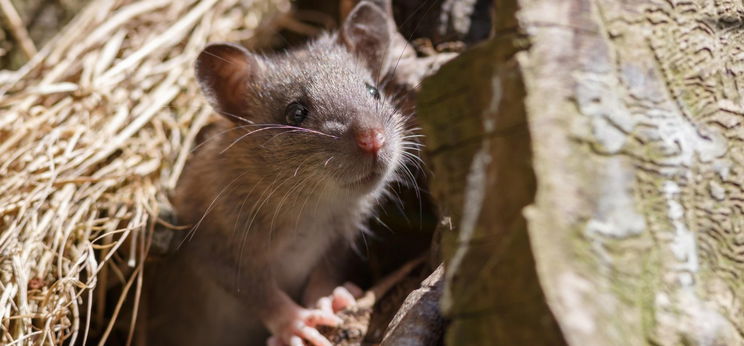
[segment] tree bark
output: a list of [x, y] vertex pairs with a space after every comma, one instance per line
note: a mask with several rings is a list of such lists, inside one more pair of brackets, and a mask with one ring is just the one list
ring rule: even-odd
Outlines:
[[409, 294], [389, 324], [380, 346], [412, 346], [437, 345], [441, 343], [445, 324], [440, 311], [439, 304], [442, 294], [444, 282], [443, 277], [444, 269], [441, 264], [428, 278], [423, 281], [420, 287]]
[[741, 45], [744, 5], [736, 1], [574, 0], [495, 0], [494, 37], [487, 43], [465, 52], [423, 83], [418, 106], [434, 173], [432, 189], [448, 222], [442, 233], [444, 254], [448, 264], [443, 306], [453, 322], [446, 335], [450, 345], [572, 344], [577, 345], [744, 345], [744, 290], [740, 278], [744, 263], [742, 244], [744, 225], [744, 148]]
[[522, 209], [533, 201], [536, 185], [531, 162], [531, 140], [524, 107], [525, 89], [515, 57], [516, 53], [525, 48], [523, 37], [517, 33], [515, 19], [516, 3], [508, 7], [498, 6], [494, 20], [499, 35], [465, 52], [444, 66], [433, 76], [423, 82], [417, 105], [417, 114], [426, 136], [428, 158], [433, 174], [431, 189], [445, 218], [441, 227], [443, 256], [446, 260], [446, 284], [442, 303], [444, 312], [452, 321], [445, 338], [447, 345], [562, 345], [562, 336], [549, 310], [538, 282]]
[[655, 344], [739, 345], [744, 343], [741, 274], [744, 263], [741, 247], [744, 214], [742, 196], [744, 134], [739, 127], [744, 115], [740, 53], [744, 8], [739, 1], [706, 1], [520, 0], [520, 25], [529, 35], [532, 46], [517, 57], [527, 86], [527, 107], [538, 186], [535, 204], [528, 210], [529, 228], [543, 288], [569, 342], [578, 345], [632, 345]]

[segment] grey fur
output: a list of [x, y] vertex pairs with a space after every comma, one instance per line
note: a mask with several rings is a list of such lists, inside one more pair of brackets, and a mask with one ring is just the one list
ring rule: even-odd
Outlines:
[[[243, 97], [229, 106], [232, 113], [220, 108], [221, 93], [230, 92], [218, 88], [219, 78], [211, 80], [208, 62], [197, 68], [206, 96], [224, 116], [211, 131], [210, 138], [189, 160], [173, 199], [180, 223], [197, 225], [185, 238], [177, 254], [153, 267], [150, 281], [157, 283], [149, 293], [147, 332], [150, 345], [261, 345], [267, 336], [259, 317], [272, 315], [274, 289], [281, 289], [298, 303], [311, 272], [321, 264], [321, 259], [354, 239], [388, 184], [394, 179], [403, 159], [404, 118], [384, 95], [378, 100], [370, 94], [365, 84], [376, 85], [368, 60], [351, 51], [337, 33], [323, 36], [304, 47], [273, 56], [261, 56], [245, 52], [250, 74], [235, 91]], [[376, 158], [359, 150], [354, 136], [358, 129], [380, 128], [385, 136], [385, 145]], [[308, 132], [291, 128], [273, 128], [264, 124], [285, 124], [285, 110], [288, 104], [297, 100], [309, 107], [309, 115], [301, 124]], [[372, 179], [364, 179], [374, 172], [377, 176]]]

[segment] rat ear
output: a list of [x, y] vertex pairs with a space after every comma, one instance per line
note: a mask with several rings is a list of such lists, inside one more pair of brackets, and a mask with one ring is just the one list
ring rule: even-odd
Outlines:
[[256, 75], [260, 68], [260, 63], [257, 57], [239, 45], [227, 43], [209, 44], [198, 56], [195, 66], [195, 72], [197, 80], [203, 92], [214, 109], [222, 115], [234, 121], [239, 121], [238, 117], [243, 118], [247, 117], [247, 97], [248, 81]]
[[361, 1], [351, 12], [346, 19], [339, 33], [339, 41], [350, 51], [362, 60], [373, 73], [376, 76], [380, 76], [387, 70], [389, 50], [392, 36], [392, 31], [395, 30], [395, 25], [391, 18], [381, 9], [373, 3], [366, 1]]

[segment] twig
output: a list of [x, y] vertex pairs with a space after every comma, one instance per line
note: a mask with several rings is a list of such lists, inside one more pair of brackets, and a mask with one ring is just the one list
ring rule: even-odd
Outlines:
[[37, 54], [37, 50], [26, 29], [21, 18], [10, 0], [0, 0], [0, 8], [9, 25], [11, 32], [18, 42], [25, 55], [30, 59]]
[[443, 278], [444, 268], [441, 264], [428, 278], [424, 280], [420, 288], [410, 293], [388, 326], [383, 339], [381, 346], [393, 346], [433, 345], [439, 343], [444, 331], [445, 322], [439, 310], [439, 301], [442, 295], [443, 287]]
[[373, 306], [379, 298], [383, 296], [392, 288], [402, 280], [415, 268], [426, 260], [427, 256], [421, 256], [406, 263], [400, 268], [387, 276], [367, 291], [363, 297], [358, 300], [357, 304], [360, 306]]

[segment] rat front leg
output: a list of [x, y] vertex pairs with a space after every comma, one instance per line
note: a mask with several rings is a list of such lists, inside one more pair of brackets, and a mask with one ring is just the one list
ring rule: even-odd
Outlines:
[[312, 271], [309, 276], [303, 292], [301, 301], [303, 305], [308, 307], [315, 306], [318, 301], [323, 297], [330, 295], [333, 291], [342, 281], [339, 274], [339, 269], [335, 262], [330, 262], [326, 255]]
[[[342, 321], [332, 313], [318, 309], [303, 308], [290, 297], [279, 285], [272, 266], [269, 246], [263, 246], [260, 238], [246, 242], [246, 252], [251, 253], [252, 257], [244, 257], [244, 261], [237, 261], [232, 254], [236, 251], [213, 251], [214, 246], [201, 246], [200, 251], [192, 254], [192, 259], [197, 259], [194, 267], [199, 268], [205, 278], [210, 278], [227, 293], [231, 295], [245, 310], [246, 318], [259, 322], [272, 334], [269, 345], [303, 345], [304, 339], [309, 345], [320, 346], [331, 346], [330, 342], [315, 329], [318, 325], [336, 326]], [[200, 245], [206, 245], [208, 241], [204, 240]], [[259, 340], [254, 339], [252, 345]]]
[[323, 309], [311, 309], [303, 308], [296, 303], [284, 292], [275, 285], [268, 301], [261, 304], [263, 308], [259, 310], [259, 316], [273, 336], [267, 341], [267, 345], [272, 346], [288, 345], [293, 346], [299, 346], [304, 345], [303, 340], [308, 341], [311, 345], [320, 346], [332, 346], [330, 342], [317, 331], [316, 326], [323, 325], [334, 327], [342, 323], [341, 319], [331, 312]]
[[362, 293], [361, 289], [351, 283], [346, 283], [342, 286], [339, 285], [339, 280], [332, 276], [333, 273], [324, 265], [320, 265], [311, 274], [303, 294], [303, 305], [309, 307], [316, 307], [322, 310], [333, 314], [349, 306], [356, 304], [356, 298], [360, 297]]
[[318, 307], [325, 311], [335, 313], [349, 306], [356, 304], [356, 298], [362, 297], [363, 291], [351, 282], [345, 282], [345, 277], [344, 273], [348, 271], [348, 264], [352, 253], [348, 241], [344, 240], [336, 243], [319, 262], [310, 274], [302, 296], [302, 304], [307, 307]]

